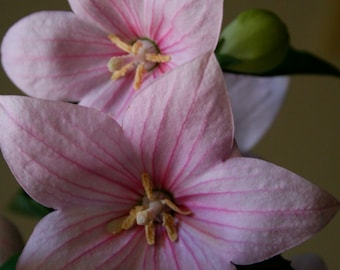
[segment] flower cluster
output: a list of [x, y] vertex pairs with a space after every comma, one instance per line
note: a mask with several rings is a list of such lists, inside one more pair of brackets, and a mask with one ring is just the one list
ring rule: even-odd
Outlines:
[[[2, 43], [3, 65], [9, 76], [29, 97], [0, 96], [0, 145], [2, 153], [18, 182], [35, 201], [55, 210], [40, 221], [27, 243], [18, 261], [17, 269], [189, 269], [236, 269], [236, 265], [252, 264], [268, 259], [306, 240], [325, 226], [339, 209], [339, 202], [329, 194], [288, 170], [259, 159], [242, 157], [241, 152], [246, 151], [258, 140], [273, 119], [279, 105], [261, 122], [259, 116], [262, 112], [255, 106], [260, 102], [264, 108], [281, 104], [289, 80], [285, 77], [256, 79], [240, 75], [224, 74], [213, 52], [217, 43], [222, 17], [223, 1], [187, 0], [176, 1], [157, 0], [123, 1], [69, 0], [73, 12], [43, 12], [32, 15], [15, 24]], [[252, 98], [245, 90], [255, 87]], [[63, 101], [72, 101], [80, 104], [75, 105]]]

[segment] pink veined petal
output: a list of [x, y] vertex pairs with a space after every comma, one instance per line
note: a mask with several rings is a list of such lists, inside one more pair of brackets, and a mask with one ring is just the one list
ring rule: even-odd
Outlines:
[[256, 144], [270, 127], [283, 103], [288, 87], [289, 81], [289, 77], [261, 77], [240, 75], [224, 73], [227, 86], [228, 92], [232, 107], [235, 121], [235, 137], [241, 152], [248, 152]]
[[41, 203], [50, 207], [59, 209], [73, 205], [118, 205], [125, 209], [132, 207], [141, 195], [142, 189], [139, 176], [142, 171], [130, 144], [117, 123], [111, 118], [97, 111], [76, 105], [50, 101], [45, 101], [22, 97], [1, 96], [0, 101], [0, 126], [2, 131], [0, 135], [0, 142], [1, 150], [19, 184], [35, 199]]
[[[163, 238], [157, 235], [161, 243], [161, 245], [150, 248], [147, 252], [146, 263], [149, 266], [144, 269], [162, 269], [169, 270], [178, 269], [178, 270], [190, 268], [200, 270], [210, 269], [215, 270], [223, 269], [230, 270], [235, 270], [235, 267], [230, 262], [228, 256], [223, 256], [210, 247], [198, 237], [196, 231], [191, 229], [192, 228], [185, 223], [185, 219], [179, 218], [177, 226], [178, 226], [178, 240], [172, 243], [163, 231]], [[153, 253], [153, 257], [149, 256], [151, 249]]]
[[[177, 66], [186, 63], [205, 52], [213, 50], [217, 43], [222, 17], [222, 11], [223, 1], [215, 0], [212, 3], [201, 0], [171, 1], [142, 1], [70, 1], [70, 5], [78, 17], [84, 20], [100, 27], [105, 31], [114, 33], [127, 41], [134, 40], [139, 37], [146, 37], [155, 41], [163, 54], [168, 54], [172, 60], [168, 63], [159, 65], [156, 69], [146, 75], [143, 81], [143, 88], [147, 86], [154, 78]], [[133, 73], [113, 83], [114, 87], [106, 84], [95, 92], [93, 91], [82, 100], [80, 104], [98, 109], [111, 114], [119, 121], [124, 112], [137, 92], [132, 89]], [[203, 44], [201, 38], [203, 35], [205, 38]]]
[[6, 262], [11, 257], [20, 253], [24, 245], [23, 240], [17, 228], [7, 219], [1, 216], [0, 217], [0, 266]]
[[78, 101], [87, 94], [104, 87], [108, 88], [108, 83], [114, 88], [113, 84], [110, 79], [111, 75], [106, 65], [112, 56], [122, 52], [107, 39], [107, 34], [85, 24], [78, 20], [72, 12], [49, 12], [45, 11], [33, 14], [24, 18], [11, 27], [5, 36], [1, 46], [2, 63], [7, 74], [19, 88], [31, 96], [50, 99], [61, 99], [71, 101]]
[[163, 23], [156, 34], [154, 39], [157, 43], [162, 53], [172, 56], [172, 62], [178, 65], [180, 65], [189, 61], [208, 51], [214, 50], [217, 44], [219, 38], [220, 28], [222, 21], [223, 1], [219, 0], [208, 1], [202, 0], [191, 0], [183, 1], [180, 0], [176, 1], [167, 1], [168, 5], [165, 11], [168, 15], [168, 10], [172, 12], [167, 17], [167, 23]]
[[[187, 58], [181, 60], [182, 57], [189, 53], [191, 59], [203, 53], [214, 49], [218, 40], [222, 19], [223, 1], [219, 0], [208, 1], [202, 0], [176, 0], [172, 1], [160, 0], [142, 0], [138, 1], [130, 0], [117, 1], [107, 0], [68, 0], [72, 9], [78, 17], [86, 22], [100, 27], [103, 31], [115, 34], [130, 41], [139, 37], [146, 37], [155, 41], [160, 47], [172, 53], [176, 54], [177, 61], [184, 62], [188, 61]], [[202, 42], [202, 36], [204, 36], [204, 42]]]
[[265, 260], [305, 241], [325, 226], [338, 211], [340, 204], [334, 197], [300, 177], [285, 169], [257, 159], [235, 157], [228, 160], [211, 169], [201, 176], [182, 183], [181, 190], [177, 189], [175, 201], [179, 204], [184, 205], [192, 212], [192, 216], [179, 217], [190, 227], [190, 231], [194, 231], [197, 238], [222, 256], [237, 264], [250, 264]]
[[[133, 87], [132, 83], [134, 79], [134, 74], [135, 73], [131, 72], [124, 77], [114, 82], [112, 88], [112, 81], [106, 84], [105, 87], [95, 89], [98, 91], [92, 91], [81, 100], [78, 104], [88, 107], [95, 108], [99, 110], [107, 113], [113, 116], [118, 123], [121, 123], [125, 112], [129, 108], [130, 104], [133, 99], [142, 89], [136, 91]], [[143, 88], [147, 87], [151, 82], [159, 76], [166, 72], [171, 70], [170, 65], [163, 64], [159, 66], [150, 73], [147, 73], [143, 79]]]
[[[121, 121], [121, 117], [128, 107], [131, 101], [135, 96], [138, 92], [134, 89], [132, 83], [134, 79], [134, 73], [131, 72], [124, 77], [114, 82], [111, 81], [102, 88], [96, 88], [96, 91], [93, 91], [84, 97], [79, 104], [88, 107], [95, 108], [101, 111], [106, 112], [111, 115], [120, 123]], [[145, 84], [145, 82], [142, 83]], [[114, 87], [111, 86], [114, 85]]]
[[160, 226], [156, 226], [156, 244], [152, 246], [148, 245], [145, 239], [143, 226], [136, 226], [129, 230], [113, 235], [106, 230], [106, 225], [112, 220], [119, 217], [121, 213], [108, 207], [102, 208], [87, 208], [80, 207], [53, 212], [47, 216], [37, 225], [24, 250], [17, 265], [17, 269], [80, 269], [139, 269], [143, 270], [156, 269], [169, 270], [182, 269], [189, 264], [197, 269], [204, 269], [208, 262], [209, 269], [221, 269], [222, 264], [227, 269], [235, 269], [228, 266], [228, 261], [226, 257], [216, 263], [210, 264], [212, 258], [216, 258], [215, 250], [203, 248], [202, 242], [198, 242], [194, 232], [188, 230], [184, 223], [180, 225], [184, 229], [180, 233], [180, 239], [172, 243], [167, 236], [165, 230]]
[[[99, 208], [79, 207], [60, 211], [56, 211], [48, 215], [37, 225], [24, 250], [17, 265], [17, 269], [94, 269], [142, 269], [140, 268], [122, 268], [121, 265], [137, 265], [143, 261], [143, 255], [147, 245], [145, 239], [143, 227], [137, 227], [114, 235], [107, 230], [107, 224], [114, 219], [122, 215], [121, 211], [107, 206]], [[109, 264], [104, 263], [114, 257], [114, 261]], [[131, 261], [131, 254], [135, 255]]]
[[[191, 232], [186, 225], [180, 221], [179, 239], [175, 242], [171, 242], [171, 241], [166, 234], [165, 229], [160, 226], [156, 226], [156, 241], [155, 245], [147, 245], [146, 242], [145, 237], [139, 237], [139, 233], [136, 237], [139, 244], [135, 244], [135, 242], [129, 243], [130, 247], [130, 257], [125, 255], [125, 250], [123, 249], [121, 253], [124, 254], [112, 254], [109, 259], [103, 260], [101, 265], [96, 267], [99, 269], [139, 269], [143, 270], [156, 269], [168, 270], [181, 269], [185, 269], [189, 266], [196, 270], [214, 269], [218, 270], [221, 269], [234, 270], [235, 268], [229, 263], [228, 258], [224, 257], [222, 258], [211, 249], [207, 249], [202, 242], [196, 240], [194, 232]], [[131, 229], [131, 231], [136, 230], [141, 230], [138, 226]], [[132, 255], [134, 259], [130, 259]], [[107, 248], [104, 245], [103, 249]], [[97, 252], [101, 252], [99, 249]]]
[[130, 138], [138, 153], [143, 163], [144, 168], [159, 186], [168, 190], [180, 184], [182, 180], [190, 175], [195, 175], [203, 172], [213, 164], [229, 157], [233, 144], [233, 121], [229, 101], [226, 95], [223, 77], [218, 64], [214, 55], [210, 53], [202, 56], [187, 64], [177, 68], [154, 82], [134, 99], [126, 113], [123, 120], [123, 129]]
[[[133, 6], [127, 1], [101, 0], [68, 0], [71, 8], [77, 17], [86, 23], [97, 27], [104, 32], [114, 34], [127, 41], [132, 41], [140, 36], [138, 32], [141, 23], [131, 9]], [[134, 5], [139, 5], [141, 1], [133, 2]]]

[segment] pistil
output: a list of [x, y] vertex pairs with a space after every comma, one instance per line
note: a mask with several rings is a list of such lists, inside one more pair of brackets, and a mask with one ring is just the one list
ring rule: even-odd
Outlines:
[[172, 58], [170, 56], [161, 54], [156, 44], [152, 41], [148, 39], [144, 38], [135, 41], [132, 45], [122, 41], [120, 38], [113, 34], [110, 34], [108, 37], [115, 45], [123, 51], [127, 53], [127, 55], [117, 56], [112, 57], [109, 61], [107, 65], [109, 70], [112, 74], [111, 79], [116, 80], [120, 78], [125, 76], [129, 71], [135, 70], [135, 73], [133, 86], [135, 90], [140, 89], [144, 78], [146, 73], [151, 70], [155, 68], [158, 64], [163, 63], [169, 62]]

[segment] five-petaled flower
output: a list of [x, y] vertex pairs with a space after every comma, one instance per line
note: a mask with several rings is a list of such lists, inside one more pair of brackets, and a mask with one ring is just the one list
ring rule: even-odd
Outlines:
[[[75, 13], [67, 12], [41, 12], [27, 17], [11, 28], [5, 37], [2, 46], [2, 63], [10, 78], [25, 92], [33, 97], [79, 101], [83, 105], [97, 108], [114, 116], [118, 120], [136, 92], [132, 88], [134, 83], [138, 89], [142, 82], [146, 83], [166, 71], [184, 63], [196, 57], [206, 50], [212, 50], [216, 45], [221, 22], [222, 1], [216, 0], [210, 3], [206, 1], [126, 1], [117, 2], [101, 1], [77, 1], [69, 1]], [[287, 87], [288, 79], [280, 77], [272, 78], [264, 78], [227, 74], [226, 78], [234, 115], [236, 131], [235, 136], [242, 152], [247, 152], [255, 145], [269, 127], [282, 103]], [[115, 81], [109, 80], [111, 76]]]
[[68, 0], [73, 12], [46, 11], [33, 14], [21, 20], [10, 29], [3, 40], [1, 52], [3, 66], [8, 75], [21, 90], [33, 97], [72, 101], [78, 101], [82, 105], [93, 107], [109, 113], [118, 118], [138, 91], [132, 88], [138, 89], [162, 74], [197, 57], [205, 52], [214, 50], [218, 40], [222, 18], [223, 0], [137, 0]]
[[19, 260], [18, 269], [202, 269], [235, 269], [234, 264], [251, 264], [271, 257], [305, 240], [325, 226], [338, 210], [339, 204], [335, 198], [291, 172], [262, 160], [241, 157], [234, 143], [234, 130], [231, 109], [224, 85], [224, 79], [215, 57], [210, 54], [205, 54], [159, 78], [138, 94], [125, 113], [121, 126], [110, 116], [92, 109], [65, 103], [33, 99], [25, 97], [0, 97], [0, 145], [4, 156], [21, 186], [37, 201], [56, 210], [44, 218], [36, 227]]

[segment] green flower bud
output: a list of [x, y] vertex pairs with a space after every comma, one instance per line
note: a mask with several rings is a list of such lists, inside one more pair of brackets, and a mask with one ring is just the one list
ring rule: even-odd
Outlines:
[[250, 9], [239, 14], [237, 18], [230, 23], [223, 31], [221, 35], [220, 45], [217, 50], [217, 55], [223, 67], [235, 71], [240, 72], [260, 74], [271, 70], [283, 61], [289, 49], [289, 36], [286, 25], [273, 13], [265, 10], [257, 9]]

